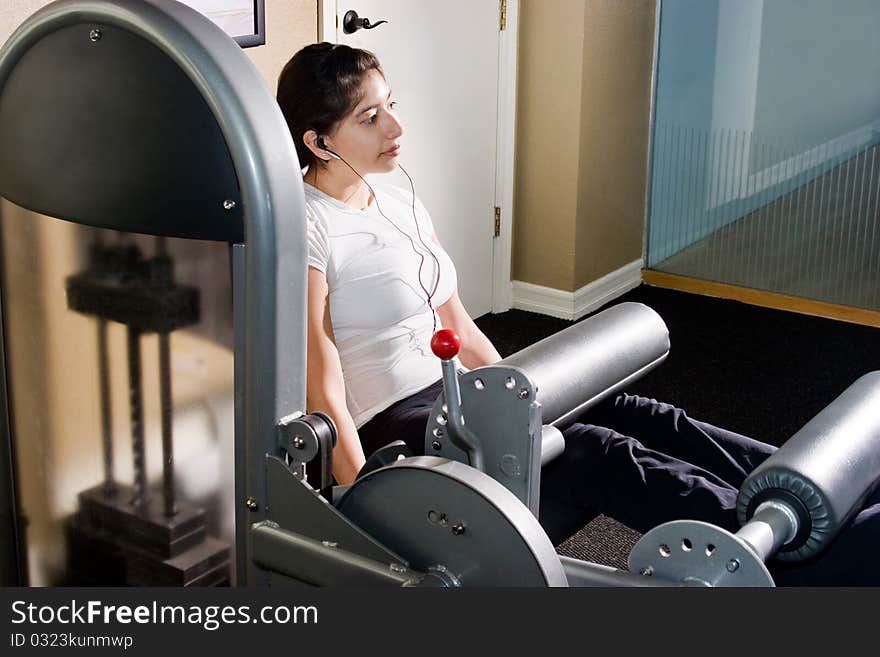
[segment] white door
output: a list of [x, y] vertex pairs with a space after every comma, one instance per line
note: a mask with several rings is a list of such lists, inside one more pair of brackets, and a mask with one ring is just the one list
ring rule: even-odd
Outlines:
[[[399, 108], [399, 115], [405, 128], [400, 162], [413, 178], [416, 193], [430, 213], [439, 238], [457, 267], [459, 294], [472, 318], [492, 311], [494, 211], [496, 204], [496, 130], [498, 119], [499, 41], [499, 0], [444, 0], [440, 2], [398, 0], [324, 0], [324, 25], [331, 25], [334, 5], [338, 19], [334, 33], [325, 29], [323, 39], [369, 50], [378, 56]], [[342, 20], [350, 9], [373, 24], [385, 19], [389, 23], [345, 35]], [[409, 189], [409, 182], [399, 171], [390, 182]]]

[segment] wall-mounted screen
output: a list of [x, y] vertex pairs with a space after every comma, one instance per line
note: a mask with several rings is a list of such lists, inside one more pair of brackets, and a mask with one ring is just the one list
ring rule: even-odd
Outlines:
[[235, 39], [240, 46], [247, 47], [265, 44], [265, 0], [178, 0], [208, 17], [228, 34]]

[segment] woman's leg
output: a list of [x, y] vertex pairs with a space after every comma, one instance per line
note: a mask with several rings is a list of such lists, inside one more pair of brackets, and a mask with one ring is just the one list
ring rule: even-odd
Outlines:
[[[735, 508], [738, 487], [700, 466], [650, 448], [634, 437], [624, 435], [610, 428], [578, 423], [565, 430], [566, 450], [556, 461], [545, 467], [542, 476], [542, 495], [574, 508], [593, 508], [643, 533], [664, 522], [677, 519], [702, 520], [735, 532], [739, 529]], [[808, 562], [790, 563], [771, 561], [768, 565], [778, 585], [849, 586], [880, 585], [880, 570], [876, 570], [876, 555], [880, 540], [880, 487], [869, 498], [864, 508], [838, 536], [827, 551]], [[679, 432], [691, 438], [695, 436], [690, 428], [680, 429], [690, 423], [714, 439], [713, 426], [707, 431], [692, 420], [685, 421], [682, 414], [672, 414]], [[742, 438], [733, 433], [734, 439], [721, 435], [719, 442], [725, 450], [735, 448]], [[676, 433], [657, 431], [652, 437], [662, 436], [668, 443]], [[762, 450], [750, 450], [750, 439], [745, 438], [746, 452], [760, 455]]]
[[415, 455], [424, 455], [424, 436], [431, 410], [442, 390], [442, 383], [438, 381], [411, 396], [399, 401], [382, 411], [357, 430], [367, 459], [376, 450], [396, 440], [403, 440]]
[[686, 518], [702, 520], [735, 530], [736, 526], [735, 508], [737, 488], [707, 469], [648, 447], [635, 438], [608, 428], [589, 424], [577, 423], [564, 430], [565, 452], [542, 470], [542, 497], [552, 498], [554, 502], [582, 510], [595, 509], [638, 531], [645, 532], [657, 525], [670, 520]]
[[607, 427], [623, 435], [634, 437], [646, 447], [698, 466], [714, 474], [728, 484], [738, 489], [748, 474], [776, 450], [773, 446], [691, 418], [682, 410], [674, 406], [643, 397], [621, 394], [606, 400], [583, 415], [581, 422]]

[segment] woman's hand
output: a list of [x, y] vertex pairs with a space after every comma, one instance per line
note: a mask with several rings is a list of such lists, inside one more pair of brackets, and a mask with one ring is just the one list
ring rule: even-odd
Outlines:
[[448, 301], [437, 308], [437, 313], [444, 328], [450, 328], [457, 333], [461, 341], [461, 346], [458, 356], [461, 363], [469, 369], [494, 364], [502, 358], [490, 341], [475, 324], [468, 314], [461, 301], [457, 291], [455, 291]]

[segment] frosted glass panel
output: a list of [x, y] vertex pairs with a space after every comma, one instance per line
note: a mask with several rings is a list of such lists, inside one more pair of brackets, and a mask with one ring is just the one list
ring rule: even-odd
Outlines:
[[843, 0], [834, 4], [818, 0], [663, 0], [661, 9], [648, 234], [648, 266], [654, 270], [862, 308], [880, 310], [880, 231], [877, 226], [880, 197], [880, 57], [880, 5], [870, 0]]

